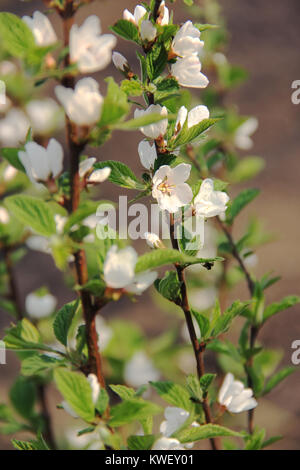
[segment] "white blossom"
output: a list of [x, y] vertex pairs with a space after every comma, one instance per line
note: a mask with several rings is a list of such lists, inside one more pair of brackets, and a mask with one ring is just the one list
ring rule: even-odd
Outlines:
[[96, 184], [101, 183], [107, 180], [109, 177], [111, 173], [111, 168], [109, 167], [105, 167], [101, 169], [97, 169], [92, 172], [88, 178], [88, 184]]
[[162, 437], [155, 442], [153, 448], [152, 446], [152, 450], [160, 451], [163, 450], [185, 450], [185, 449], [178, 440], [174, 438]]
[[92, 157], [90, 157], [80, 162], [79, 167], [79, 177], [81, 178], [85, 177], [87, 173], [89, 173], [93, 166], [96, 161], [96, 158]]
[[63, 114], [61, 113], [61, 109], [55, 101], [50, 98], [40, 100], [32, 100], [26, 105], [26, 109], [33, 131], [39, 135], [48, 135], [52, 133], [56, 128], [61, 127], [63, 120]]
[[60, 143], [54, 139], [50, 139], [47, 149], [35, 142], [28, 142], [25, 146], [25, 150], [18, 153], [20, 160], [24, 167], [29, 178], [33, 182], [48, 181], [50, 177], [56, 178], [63, 170], [63, 149]]
[[126, 9], [123, 12], [123, 19], [130, 21], [134, 24], [138, 26], [139, 26], [140, 21], [144, 18], [147, 13], [147, 11], [143, 6], [139, 5], [138, 4], [135, 8], [134, 13], [135, 14], [133, 14]]
[[192, 55], [181, 58], [178, 58], [175, 64], [172, 64], [171, 69], [172, 74], [177, 80], [181, 86], [195, 88], [206, 88], [209, 82], [207, 78], [201, 71], [201, 63], [199, 59], [196, 55]]
[[92, 392], [92, 400], [94, 404], [96, 404], [99, 396], [100, 390], [100, 384], [99, 384], [97, 376], [94, 374], [90, 373], [89, 375], [88, 373], [87, 379], [90, 385]]
[[4, 171], [3, 174], [4, 181], [8, 182], [15, 178], [18, 172], [18, 170], [14, 167], [12, 165], [8, 165]]
[[25, 142], [27, 133], [30, 127], [30, 123], [27, 117], [23, 111], [16, 108], [11, 108], [8, 112], [4, 118], [0, 120], [0, 140], [1, 144], [5, 147], [16, 147]]
[[49, 294], [41, 295], [37, 293], [33, 292], [26, 296], [25, 303], [25, 307], [28, 314], [30, 316], [33, 318], [38, 319], [46, 317], [53, 313], [56, 307], [57, 303], [57, 299], [53, 295]]
[[194, 108], [188, 112], [187, 107], [183, 106], [179, 109], [175, 126], [175, 132], [178, 134], [184, 125], [187, 118], [187, 125], [188, 129], [198, 124], [205, 119], [208, 119], [210, 115], [209, 111], [207, 107], [203, 105], [199, 105]]
[[213, 180], [209, 179], [205, 179], [202, 183], [198, 195], [194, 198], [194, 203], [197, 216], [203, 217], [207, 218], [216, 216], [221, 214], [227, 210], [227, 204], [229, 200], [229, 196], [225, 192], [221, 191], [214, 191], [214, 184]]
[[[167, 130], [168, 124], [168, 119], [162, 119], [161, 121], [141, 127], [140, 130], [145, 136], [151, 139], [157, 139], [165, 134]], [[157, 114], [167, 117], [168, 113], [166, 106], [162, 107], [159, 105], [150, 105], [146, 110], [142, 110], [136, 109], [134, 113], [134, 118], [138, 118], [149, 115], [153, 114]]]
[[169, 9], [166, 7], [165, 2], [164, 0], [163, 0], [160, 5], [158, 12], [159, 15], [157, 21], [160, 25], [164, 26], [169, 24]]
[[109, 343], [113, 335], [113, 331], [107, 324], [103, 317], [99, 315], [97, 315], [95, 321], [96, 329], [98, 336], [98, 347], [100, 351], [101, 352], [105, 350]]
[[28, 16], [24, 16], [22, 19], [32, 31], [37, 45], [45, 47], [53, 44], [57, 41], [57, 37], [52, 25], [47, 16], [38, 11], [35, 11], [32, 18]]
[[109, 65], [112, 55], [112, 50], [115, 46], [117, 42], [115, 36], [108, 34], [101, 35], [101, 28], [100, 19], [95, 15], [90, 15], [79, 28], [75, 23], [72, 27], [70, 33], [70, 58], [71, 62], [76, 63], [80, 72], [85, 73], [92, 73], [103, 69]]
[[140, 34], [143, 41], [147, 41], [150, 42], [154, 41], [155, 38], [157, 33], [156, 27], [154, 26], [150, 20], [143, 20], [141, 24], [140, 30]]
[[218, 399], [220, 404], [227, 408], [227, 410], [233, 413], [238, 413], [252, 409], [257, 406], [257, 402], [253, 396], [253, 391], [249, 388], [245, 388], [243, 383], [241, 381], [235, 380], [232, 373], [227, 373], [224, 380], [219, 392]]
[[119, 70], [124, 72], [127, 68], [128, 71], [129, 69], [130, 68], [127, 60], [123, 55], [118, 52], [114, 51], [112, 55], [112, 60], [115, 67]]
[[253, 141], [250, 137], [255, 133], [258, 128], [258, 121], [256, 118], [252, 117], [248, 119], [245, 122], [239, 126], [235, 134], [234, 142], [236, 147], [242, 150], [249, 150], [251, 149], [253, 145]]
[[0, 223], [5, 225], [9, 223], [10, 219], [9, 213], [8, 212], [4, 207], [0, 207]]
[[63, 216], [59, 214], [55, 214], [54, 218], [56, 226], [56, 231], [59, 235], [63, 233], [64, 227], [67, 221], [67, 217]]
[[99, 120], [103, 102], [103, 98], [99, 91], [99, 85], [93, 78], [87, 77], [78, 81], [74, 89], [64, 87], [60, 85], [55, 87], [55, 92], [58, 99], [64, 107], [66, 113], [72, 122], [80, 126], [87, 126], [95, 124]]
[[126, 383], [131, 386], [137, 388], [151, 381], [156, 381], [160, 379], [160, 374], [146, 354], [142, 351], [137, 351], [130, 360], [126, 363], [124, 371], [124, 378]]
[[156, 199], [161, 210], [166, 210], [171, 213], [175, 213], [180, 208], [190, 203], [193, 197], [192, 191], [189, 185], [185, 181], [190, 177], [191, 165], [182, 163], [173, 168], [167, 165], [164, 165], [159, 168], [154, 175], [153, 179], [152, 196]]
[[144, 237], [148, 246], [149, 246], [152, 248], [157, 248], [162, 247], [162, 242], [157, 234], [149, 232], [145, 232], [147, 233], [144, 233]]
[[72, 417], [76, 419], [80, 418], [79, 417], [75, 411], [72, 408], [67, 401], [63, 400], [61, 404], [62, 408]]
[[139, 155], [141, 163], [143, 167], [149, 170], [153, 170], [154, 168], [155, 161], [157, 158], [157, 153], [155, 144], [151, 145], [148, 141], [144, 140], [139, 143], [138, 150]]
[[193, 55], [199, 55], [200, 51], [204, 45], [204, 41], [200, 41], [200, 31], [195, 27], [191, 21], [187, 21], [179, 30], [176, 34], [173, 41], [172, 46], [172, 50], [177, 56], [182, 57], [187, 57]]
[[135, 266], [137, 262], [138, 256], [134, 248], [129, 247], [119, 250], [117, 246], [113, 245], [108, 252], [104, 264], [104, 277], [106, 284], [110, 287], [117, 289], [122, 288], [128, 292], [136, 294], [140, 294], [145, 290], [153, 283], [157, 276], [156, 272], [146, 272], [135, 275]]
[[164, 436], [169, 437], [174, 433], [181, 428], [189, 416], [189, 412], [183, 409], [176, 407], [166, 407], [164, 412], [165, 420], [161, 423], [160, 427], [160, 431]]

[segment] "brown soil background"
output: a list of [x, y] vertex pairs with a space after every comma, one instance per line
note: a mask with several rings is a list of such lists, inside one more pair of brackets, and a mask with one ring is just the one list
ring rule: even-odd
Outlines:
[[[230, 101], [238, 105], [242, 114], [257, 116], [260, 124], [251, 154], [264, 156], [268, 167], [255, 181], [255, 185], [263, 190], [263, 195], [249, 207], [247, 215], [255, 214], [265, 219], [266, 230], [277, 234], [277, 238], [270, 244], [258, 250], [260, 265], [257, 272], [261, 274], [271, 271], [282, 274], [282, 281], [269, 291], [268, 300], [275, 301], [286, 295], [299, 293], [299, 267], [300, 261], [299, 238], [299, 172], [300, 168], [299, 141], [300, 107], [291, 103], [291, 83], [300, 77], [300, 63], [299, 59], [300, 39], [299, 21], [300, 5], [299, 0], [250, 0], [221, 0], [231, 36], [231, 42], [228, 56], [232, 62], [243, 66], [250, 71], [250, 81], [230, 95]], [[257, 412], [257, 424], [266, 424], [269, 435], [283, 434], [286, 438], [275, 445], [272, 449], [300, 449], [300, 387], [298, 371], [272, 393]], [[59, 299], [60, 305], [69, 300], [71, 295], [64, 287], [61, 277], [52, 264], [49, 268], [49, 257], [42, 255], [30, 254], [19, 264], [17, 274], [22, 298], [42, 284], [47, 286]], [[267, 346], [281, 349], [284, 353], [283, 365], [290, 365], [291, 343], [300, 337], [299, 306], [276, 317], [260, 335]], [[169, 317], [164, 317], [146, 300], [133, 304], [126, 301], [108, 308], [105, 314], [136, 320], [153, 337], [168, 326]], [[134, 169], [139, 169], [137, 153], [137, 142], [141, 139], [139, 134], [119, 133], [97, 153], [101, 159], [111, 158], [127, 162]], [[107, 32], [108, 26], [121, 17], [124, 8], [134, 9], [136, 2], [132, 0], [99, 0], [80, 11], [78, 21], [91, 13], [97, 13], [101, 18], [103, 30]], [[14, 355], [8, 354], [8, 365], [0, 367], [0, 402], [7, 400], [7, 391], [18, 369]], [[40, 1], [27, 2], [0, 0], [1, 11], [10, 11], [20, 15], [30, 14], [37, 9], [42, 9]], [[117, 50], [125, 54], [131, 63], [136, 64], [134, 48], [119, 39]], [[175, 20], [182, 21], [188, 17], [179, 2], [175, 6]], [[0, 338], [10, 320], [5, 312], [0, 313]], [[105, 188], [105, 197], [114, 199], [116, 191], [109, 183]], [[9, 439], [0, 436], [0, 449], [10, 449]], [[116, 71], [111, 67], [96, 77], [100, 79], [110, 74], [117, 76]], [[247, 293], [242, 287], [238, 294], [242, 299]], [[54, 407], [56, 398], [53, 392], [49, 398]], [[54, 418], [57, 423], [60, 415], [54, 410]], [[241, 224], [247, 219], [242, 215]]]

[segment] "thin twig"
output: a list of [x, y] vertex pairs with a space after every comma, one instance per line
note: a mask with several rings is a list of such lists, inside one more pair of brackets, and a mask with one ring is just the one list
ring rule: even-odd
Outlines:
[[[199, 379], [205, 374], [204, 358], [205, 344], [198, 341], [192, 318], [191, 310], [189, 305], [186, 282], [185, 279], [184, 268], [180, 265], [176, 263], [175, 266], [180, 284], [181, 296], [181, 303], [180, 305], [184, 313], [189, 333], [195, 356], [197, 368], [197, 372]], [[173, 214], [170, 214], [170, 235], [173, 249], [179, 250], [178, 241], [175, 232], [175, 223]], [[205, 416], [206, 423], [213, 423], [213, 420], [208, 398], [204, 397], [202, 404]], [[213, 450], [221, 450], [221, 441], [217, 438], [211, 438], [210, 441]]]

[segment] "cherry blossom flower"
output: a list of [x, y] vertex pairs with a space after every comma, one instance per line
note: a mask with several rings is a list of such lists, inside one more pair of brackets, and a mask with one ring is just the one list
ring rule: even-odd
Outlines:
[[32, 18], [28, 16], [24, 16], [22, 19], [32, 31], [37, 45], [43, 47], [51, 45], [57, 42], [57, 37], [55, 32], [47, 16], [38, 11], [35, 11]]
[[55, 129], [62, 126], [63, 122], [63, 114], [61, 113], [61, 109], [55, 101], [50, 98], [40, 100], [33, 100], [29, 102], [26, 106], [26, 111], [28, 115], [33, 131], [37, 134], [42, 136], [51, 134]]
[[185, 450], [185, 449], [178, 440], [174, 438], [162, 437], [155, 442], [153, 448], [152, 446], [152, 450], [160, 451], [163, 450]]
[[258, 128], [258, 121], [256, 118], [252, 117], [248, 119], [245, 122], [239, 126], [235, 134], [234, 142], [236, 147], [242, 150], [249, 150], [251, 149], [253, 145], [253, 141], [250, 137], [255, 133]]
[[[141, 132], [147, 137], [151, 139], [157, 139], [165, 134], [167, 130], [168, 124], [168, 119], [163, 119], [156, 123], [151, 124], [140, 128]], [[167, 108], [159, 105], [150, 105], [146, 110], [142, 110], [136, 109], [134, 113], [134, 118], [138, 118], [149, 115], [154, 114], [159, 114], [167, 117], [168, 113]]]
[[229, 196], [225, 192], [221, 191], [214, 191], [214, 184], [213, 180], [209, 179], [205, 179], [202, 183], [198, 195], [195, 197], [194, 202], [197, 217], [198, 216], [207, 218], [216, 216], [221, 214], [225, 212], [227, 208], [227, 204], [229, 200]]
[[123, 72], [130, 69], [130, 68], [129, 64], [127, 60], [123, 55], [118, 52], [114, 51], [112, 55], [112, 60], [115, 67], [119, 70]]
[[200, 31], [195, 27], [191, 21], [187, 21], [179, 30], [176, 34], [173, 40], [172, 45], [172, 50], [177, 56], [182, 57], [188, 57], [192, 55], [199, 55], [204, 45], [204, 41], [200, 41]]
[[86, 176], [91, 170], [92, 169], [95, 162], [96, 162], [96, 158], [92, 157], [90, 157], [80, 162], [79, 169], [79, 177], [82, 178]]
[[157, 272], [148, 272], [148, 271], [135, 275], [135, 266], [137, 262], [138, 256], [134, 248], [129, 247], [119, 250], [117, 246], [113, 245], [108, 252], [106, 258], [104, 265], [104, 278], [107, 286], [117, 289], [122, 288], [127, 291], [138, 295], [145, 291], [154, 281], [157, 276]]
[[224, 380], [219, 392], [218, 399], [219, 403], [225, 407], [232, 413], [238, 413], [252, 409], [257, 406], [257, 402], [253, 396], [253, 391], [249, 388], [245, 388], [243, 383], [241, 381], [235, 380], [232, 373], [227, 373]]
[[112, 55], [112, 50], [115, 46], [117, 41], [114, 35], [108, 34], [101, 35], [101, 30], [100, 19], [95, 15], [90, 15], [80, 27], [76, 24], [72, 26], [70, 33], [70, 59], [72, 63], [76, 63], [80, 72], [85, 73], [92, 73], [103, 69], [109, 65]]
[[51, 178], [55, 178], [63, 171], [63, 149], [60, 143], [54, 139], [50, 139], [47, 149], [35, 142], [28, 142], [25, 146], [25, 150], [18, 152], [19, 158], [25, 169], [27, 175], [32, 182], [46, 182]]
[[130, 13], [128, 9], [125, 9], [123, 12], [123, 19], [130, 21], [134, 24], [138, 26], [139, 26], [140, 22], [145, 16], [147, 14], [147, 10], [142, 6], [140, 5], [138, 5], [135, 7], [134, 14]]
[[154, 41], [155, 38], [157, 34], [157, 31], [155, 27], [150, 20], [143, 20], [140, 27], [140, 34], [143, 41], [151, 42]]
[[95, 170], [89, 175], [88, 180], [87, 179], [88, 184], [96, 184], [101, 183], [107, 180], [109, 177], [111, 173], [111, 168], [109, 167], [103, 167], [105, 168]]
[[0, 140], [1, 144], [5, 147], [16, 147], [25, 141], [27, 133], [30, 127], [30, 123], [27, 117], [23, 111], [16, 108], [12, 108], [3, 119], [0, 120]]
[[159, 168], [154, 175], [153, 180], [152, 196], [156, 199], [161, 210], [166, 210], [171, 213], [175, 213], [180, 208], [191, 202], [193, 195], [191, 188], [185, 181], [190, 177], [191, 165], [183, 163], [173, 168], [167, 165], [164, 165]]
[[[166, 437], [170, 437], [177, 431], [182, 427], [189, 417], [190, 413], [182, 408], [176, 407], [166, 407], [165, 412], [164, 410], [165, 421], [162, 422], [160, 426], [160, 432]], [[187, 443], [183, 445], [186, 449], [191, 449], [195, 443]], [[199, 427], [199, 425], [196, 421], [190, 424], [193, 427]]]
[[175, 134], [179, 134], [187, 119], [187, 125], [188, 129], [198, 124], [205, 119], [208, 119], [210, 115], [209, 111], [207, 107], [203, 105], [199, 105], [194, 108], [188, 112], [187, 107], [183, 106], [179, 109], [177, 118], [175, 126]]
[[66, 113], [72, 122], [80, 126], [87, 126], [95, 124], [99, 120], [103, 102], [103, 98], [99, 91], [99, 85], [93, 78], [87, 77], [78, 81], [74, 89], [64, 87], [60, 85], [56, 86], [55, 92], [58, 99], [64, 107]]
[[146, 232], [145, 234], [144, 232], [144, 237], [148, 246], [149, 246], [152, 248], [159, 248], [163, 247], [163, 244], [159, 237], [159, 236], [154, 233]]
[[94, 404], [96, 404], [99, 396], [100, 390], [100, 384], [99, 384], [97, 376], [94, 374], [90, 373], [89, 375], [88, 373], [87, 379], [90, 385], [92, 392], [92, 400]]
[[4, 207], [0, 207], [0, 223], [4, 225], [8, 224], [10, 220], [10, 217], [8, 212]]
[[168, 25], [169, 23], [169, 9], [166, 7], [165, 2], [164, 0], [163, 0], [160, 5], [158, 12], [158, 16], [157, 23], [163, 26]]
[[154, 165], [157, 158], [157, 153], [155, 144], [151, 145], [148, 141], [144, 140], [139, 143], [138, 150], [139, 155], [141, 163], [147, 170], [152, 170], [154, 169]]
[[57, 299], [53, 295], [49, 294], [42, 295], [38, 293], [33, 292], [26, 296], [25, 303], [25, 307], [27, 312], [29, 316], [36, 319], [40, 319], [48, 316], [52, 314], [56, 307], [57, 303]]
[[195, 88], [206, 88], [209, 82], [207, 78], [201, 71], [201, 63], [199, 59], [195, 54], [190, 56], [186, 56], [182, 58], [178, 58], [175, 64], [172, 64], [171, 69], [172, 74], [177, 80], [181, 86]]
[[18, 172], [18, 170], [14, 167], [12, 165], [8, 165], [4, 171], [3, 174], [4, 181], [8, 182], [15, 178]]
[[159, 380], [160, 376], [160, 372], [155, 368], [152, 362], [148, 357], [143, 351], [137, 351], [130, 360], [126, 363], [124, 371], [124, 376], [125, 382], [129, 385], [137, 388], [151, 381], [155, 381]]

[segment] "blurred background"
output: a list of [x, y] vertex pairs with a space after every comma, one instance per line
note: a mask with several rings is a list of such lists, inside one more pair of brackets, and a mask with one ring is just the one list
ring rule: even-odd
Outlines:
[[[258, 264], [255, 271], [259, 276], [271, 271], [282, 276], [282, 281], [267, 291], [268, 301], [276, 301], [289, 294], [299, 294], [299, 272], [300, 260], [299, 237], [300, 228], [299, 209], [299, 178], [300, 166], [299, 143], [300, 107], [291, 103], [291, 83], [300, 77], [300, 63], [299, 58], [300, 36], [299, 24], [300, 4], [298, 0], [263, 2], [259, 0], [220, 0], [230, 33], [230, 45], [227, 55], [230, 61], [247, 69], [250, 74], [249, 80], [225, 99], [237, 105], [241, 114], [257, 116], [260, 125], [254, 137], [254, 146], [250, 154], [265, 157], [266, 169], [250, 184], [262, 189], [262, 195], [254, 201], [239, 218], [242, 226], [251, 214], [264, 218], [266, 231], [276, 234], [273, 241], [257, 250]], [[257, 424], [266, 426], [271, 435], [282, 434], [286, 437], [271, 448], [276, 449], [300, 449], [300, 377], [298, 371], [271, 393], [257, 410]], [[44, 285], [59, 299], [59, 306], [72, 299], [72, 293], [64, 286], [63, 279], [48, 256], [31, 252], [18, 264], [17, 279], [23, 302], [28, 293]], [[103, 313], [106, 318], [120, 317], [124, 320], [134, 320], [149, 337], [154, 338], [173, 325], [173, 316], [162, 313], [148, 294], [133, 304], [127, 299], [109, 306]], [[299, 307], [295, 307], [275, 317], [263, 330], [260, 337], [266, 346], [282, 351], [284, 365], [291, 365], [292, 342], [300, 337]], [[130, 134], [119, 132], [98, 151], [90, 151], [101, 159], [115, 159], [125, 162], [134, 170], [141, 171], [136, 144], [142, 139], [139, 133]], [[104, 32], [108, 32], [108, 27], [121, 17], [124, 7], [132, 11], [137, 3], [133, 0], [99, 0], [80, 10], [77, 22], [94, 13], [100, 16]], [[18, 366], [15, 355], [8, 353], [7, 366], [0, 366], [0, 402], [7, 401], [7, 391], [13, 382]], [[0, 0], [1, 10], [16, 13], [21, 16], [43, 8], [41, 1], [24, 2]], [[134, 47], [119, 38], [117, 48], [135, 68], [137, 64]], [[112, 65], [96, 76], [100, 83], [100, 88], [103, 92], [106, 88], [101, 82], [105, 76], [113, 75], [118, 82], [121, 78]], [[189, 17], [186, 10], [178, 0], [173, 6], [176, 22], [184, 21]], [[62, 419], [62, 413], [55, 409], [57, 396], [54, 391], [49, 395], [55, 423]], [[116, 200], [116, 189], [106, 182], [101, 197]], [[247, 291], [242, 282], [227, 301], [237, 297], [247, 300]], [[5, 312], [0, 311], [0, 338], [11, 319]], [[9, 439], [0, 435], [0, 449], [10, 448]], [[60, 24], [56, 17], [55, 28], [60, 35]], [[246, 419], [245, 413], [241, 420], [243, 425]], [[206, 369], [210, 367], [209, 356]]]

